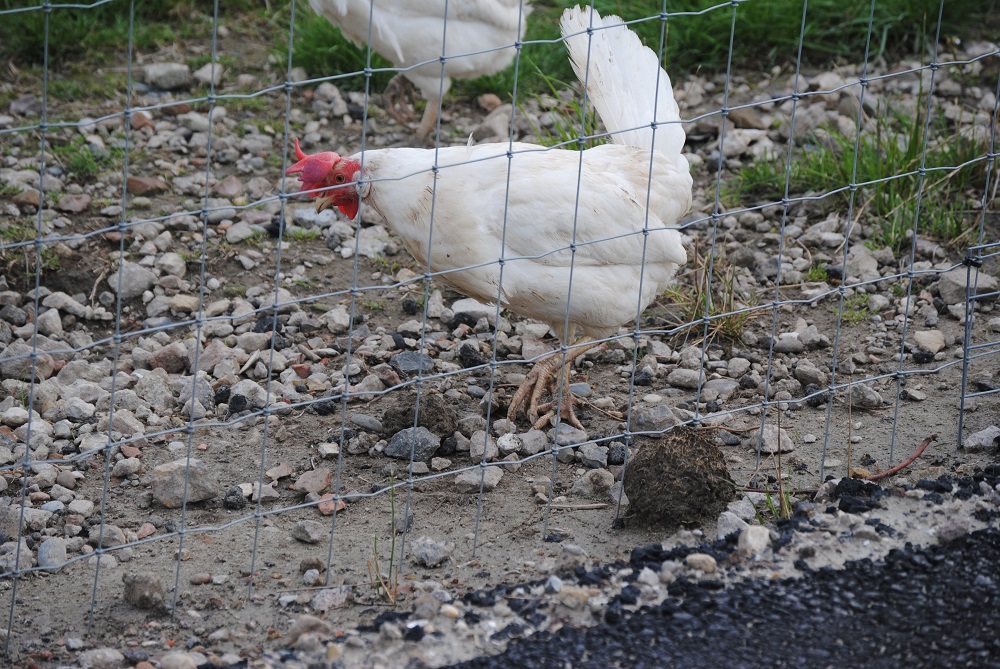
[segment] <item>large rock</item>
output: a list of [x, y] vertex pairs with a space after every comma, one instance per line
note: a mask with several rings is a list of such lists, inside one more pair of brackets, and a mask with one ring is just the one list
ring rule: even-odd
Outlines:
[[414, 428], [407, 428], [399, 431], [392, 436], [385, 450], [385, 456], [401, 459], [410, 460], [412, 447], [414, 462], [427, 462], [432, 458], [440, 446], [441, 438], [422, 426]]
[[499, 466], [494, 465], [485, 467], [485, 473], [479, 468], [465, 471], [458, 474], [455, 479], [455, 484], [457, 491], [465, 493], [479, 493], [481, 481], [484, 492], [489, 492], [496, 488], [503, 476], [503, 472]]
[[[966, 302], [966, 291], [968, 272], [966, 267], [959, 267], [941, 275], [938, 284], [939, 294], [944, 303], [949, 305]], [[997, 278], [984, 272], [979, 272], [974, 284], [977, 294], [992, 292], [998, 290], [998, 282]], [[972, 274], [974, 279], [976, 275]]]
[[0, 353], [0, 379], [17, 379], [29, 382], [33, 377], [37, 380], [43, 380], [49, 378], [55, 372], [55, 359], [50, 355], [39, 351], [36, 360], [32, 361], [31, 357], [33, 350], [31, 346], [20, 341], [15, 341]]
[[179, 63], [152, 63], [145, 66], [143, 71], [145, 81], [151, 88], [161, 90], [173, 90], [189, 86], [191, 74], [188, 65]]
[[[214, 498], [219, 490], [219, 484], [214, 475], [201, 460], [181, 458], [155, 467], [153, 471], [153, 499], [167, 508], [180, 508], [182, 504], [198, 502]], [[187, 480], [187, 488], [185, 496], [185, 480]]]
[[155, 283], [157, 278], [154, 272], [138, 264], [126, 261], [122, 263], [119, 271], [111, 274], [107, 280], [108, 286], [117, 293], [119, 289], [119, 274], [121, 288], [120, 297], [125, 300], [133, 299], [142, 295], [144, 291], [150, 289]]

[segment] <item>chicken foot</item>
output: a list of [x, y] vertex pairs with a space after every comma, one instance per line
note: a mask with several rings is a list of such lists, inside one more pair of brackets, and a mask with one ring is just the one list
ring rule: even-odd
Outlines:
[[[525, 412], [535, 429], [541, 429], [555, 414], [555, 410], [558, 405], [560, 419], [579, 429], [584, 429], [576, 415], [573, 407], [577, 401], [569, 389], [570, 371], [574, 360], [600, 344], [588, 343], [568, 350], [563, 361], [563, 355], [557, 353], [538, 361], [532, 368], [512, 398], [508, 410], [508, 420], [515, 421], [519, 410], [526, 404]], [[551, 402], [541, 403], [542, 396], [547, 390], [554, 391], [556, 383], [555, 373], [560, 370], [563, 375], [561, 401], [554, 397]]]

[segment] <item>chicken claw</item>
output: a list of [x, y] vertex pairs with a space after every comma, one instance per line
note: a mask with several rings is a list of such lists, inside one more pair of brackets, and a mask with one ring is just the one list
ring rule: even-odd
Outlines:
[[[557, 353], [539, 361], [534, 365], [512, 398], [508, 410], [508, 420], [515, 421], [519, 410], [527, 403], [526, 414], [533, 425], [533, 429], [541, 429], [555, 414], [555, 407], [559, 406], [560, 419], [579, 429], [584, 429], [573, 408], [577, 401], [570, 390], [570, 372], [573, 361], [600, 344], [592, 342], [579, 343], [563, 355]], [[562, 386], [562, 399], [560, 404], [554, 397], [552, 402], [541, 403], [542, 396], [547, 390], [552, 391], [555, 385], [555, 373], [561, 369], [564, 375]]]

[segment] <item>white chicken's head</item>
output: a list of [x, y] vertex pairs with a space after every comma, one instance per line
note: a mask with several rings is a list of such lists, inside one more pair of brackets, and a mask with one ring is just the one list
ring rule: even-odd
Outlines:
[[354, 183], [360, 171], [360, 163], [349, 158], [341, 158], [336, 152], [322, 152], [315, 154], [304, 154], [296, 137], [294, 144], [297, 162], [286, 170], [286, 175], [297, 175], [302, 185], [300, 192], [307, 192], [308, 197], [316, 199], [316, 211], [322, 211], [332, 206], [337, 206], [342, 213], [352, 220], [357, 217], [359, 206], [359, 196]]

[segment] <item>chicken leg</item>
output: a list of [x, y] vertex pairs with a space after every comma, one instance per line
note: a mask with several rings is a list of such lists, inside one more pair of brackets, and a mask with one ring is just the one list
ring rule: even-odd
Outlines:
[[[570, 370], [574, 360], [600, 344], [596, 342], [587, 342], [585, 337], [584, 343], [573, 348], [566, 352], [564, 361], [561, 353], [556, 353], [537, 362], [532, 368], [512, 398], [508, 410], [508, 420], [515, 421], [518, 411], [528, 402], [524, 412], [532, 423], [533, 429], [538, 429], [545, 425], [555, 413], [555, 409], [558, 405], [560, 419], [579, 429], [584, 429], [576, 416], [573, 406], [576, 401], [569, 388]], [[542, 396], [546, 390], [555, 391], [556, 380], [555, 374], [559, 369], [563, 375], [561, 401], [553, 396], [552, 402], [540, 403]]]
[[440, 106], [440, 100], [428, 97], [422, 118], [415, 135], [415, 142], [421, 145], [426, 144], [427, 140], [431, 133], [435, 128], [438, 118]]
[[413, 99], [413, 84], [401, 74], [397, 74], [388, 83], [383, 93], [383, 102], [386, 112], [405, 128], [411, 120], [416, 119], [412, 111], [412, 107], [400, 101], [400, 109], [396, 108], [397, 100], [405, 96]]

